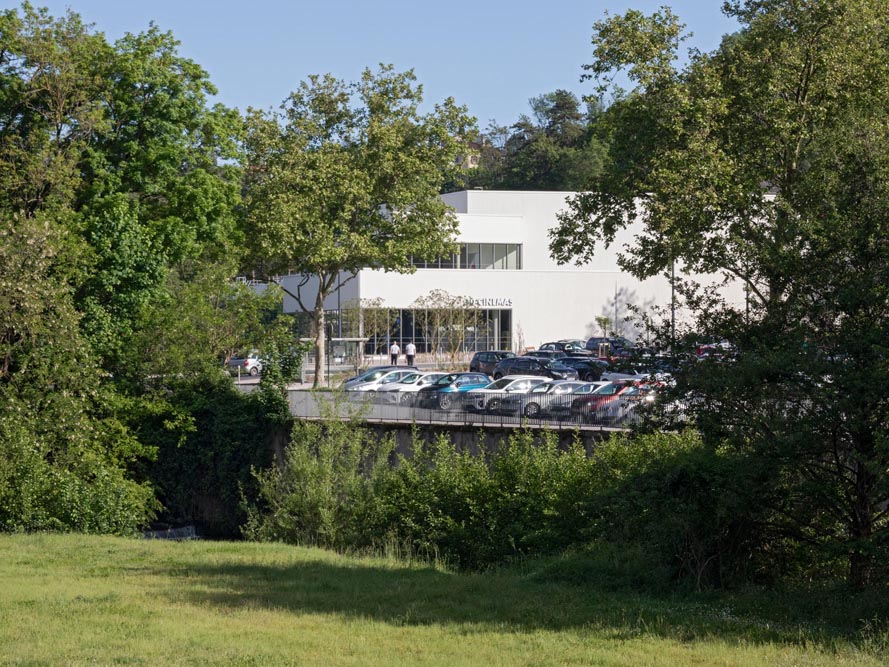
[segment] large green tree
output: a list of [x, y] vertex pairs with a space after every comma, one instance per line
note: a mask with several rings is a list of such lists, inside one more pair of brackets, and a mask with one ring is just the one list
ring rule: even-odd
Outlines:
[[162, 290], [168, 271], [187, 259], [222, 253], [235, 228], [234, 208], [239, 199], [240, 173], [234, 162], [241, 122], [237, 112], [207, 105], [207, 96], [215, 92], [205, 70], [177, 53], [178, 41], [153, 25], [141, 34], [128, 34], [113, 45], [72, 12], [58, 19], [25, 3], [21, 9], [0, 12], [0, 208], [31, 218], [41, 212], [71, 211], [65, 219], [76, 241], [84, 245], [74, 299], [82, 315], [81, 326], [107, 369], [120, 373], [120, 356], [134, 332], [134, 322], [141, 308]]
[[315, 386], [324, 382], [325, 326], [324, 300], [340, 279], [344, 283], [360, 269], [371, 268], [407, 273], [413, 271], [411, 258], [432, 259], [453, 251], [457, 219], [438, 196], [444, 182], [456, 176], [474, 121], [449, 98], [428, 113], [421, 114], [422, 90], [411, 71], [400, 73], [384, 65], [376, 73], [366, 69], [360, 80], [351, 84], [328, 75], [310, 77], [283, 103], [281, 114], [250, 111], [247, 122], [246, 201], [251, 238], [267, 274], [294, 272], [311, 279], [312, 301], [305, 304], [300, 293], [294, 294], [304, 311], [313, 313], [316, 350]]
[[725, 303], [714, 293], [685, 294], [699, 308], [698, 331], [731, 339], [739, 350], [732, 364], [700, 364], [687, 381], [705, 399], [697, 402], [700, 425], [712, 443], [725, 441], [772, 465], [775, 475], [763, 501], [773, 505], [771, 529], [801, 549], [813, 549], [821, 563], [845, 557], [851, 581], [862, 586], [873, 579], [889, 545], [889, 400], [886, 341], [889, 330], [889, 252], [889, 24], [881, 0], [731, 0], [723, 8], [742, 25], [713, 53], [690, 52], [687, 66], [676, 67], [683, 27], [668, 9], [649, 16], [633, 11], [596, 24], [593, 41], [595, 60], [587, 69], [605, 91], [615, 73], [624, 70], [636, 88], [616, 99], [603, 120], [611, 137], [609, 166], [590, 192], [578, 196], [552, 235], [551, 251], [561, 261], [586, 260], [632, 219], [644, 226], [635, 246], [622, 256], [622, 265], [641, 279], [668, 272], [673, 261], [690, 272], [721, 273], [745, 286], [746, 303]]
[[214, 90], [202, 68], [179, 55], [174, 37], [153, 27], [110, 44], [72, 11], [58, 18], [25, 2], [19, 10], [0, 10], [0, 332], [0, 529], [67, 529], [130, 532], [147, 522], [155, 508], [149, 481], [134, 482], [138, 461], [154, 454], [134, 436], [132, 415], [161, 407], [160, 397], [140, 398], [157, 377], [195, 368], [217, 352], [216, 366], [236, 335], [208, 336], [198, 352], [179, 341], [143, 335], [139, 327], [157, 324], [153, 332], [164, 331], [158, 312], [176, 313], [176, 295], [189, 302], [190, 327], [175, 323], [196, 340], [218, 321], [243, 323], [235, 311], [257, 311], [245, 291], [233, 289], [217, 269], [194, 270], [194, 265], [227, 256], [235, 229], [235, 208], [240, 193], [240, 172], [235, 163], [241, 120], [236, 112], [206, 104]]

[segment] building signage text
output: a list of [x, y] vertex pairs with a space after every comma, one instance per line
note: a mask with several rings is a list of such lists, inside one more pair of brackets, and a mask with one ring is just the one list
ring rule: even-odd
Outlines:
[[473, 301], [475, 306], [480, 308], [495, 307], [512, 307], [512, 298], [474, 298]]

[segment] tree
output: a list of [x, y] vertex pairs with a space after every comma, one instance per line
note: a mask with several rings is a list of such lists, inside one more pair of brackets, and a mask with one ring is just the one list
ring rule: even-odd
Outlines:
[[145, 524], [157, 510], [150, 484], [133, 482], [127, 467], [136, 460], [154, 455], [129, 432], [119, 414], [126, 404], [102, 385], [102, 375], [80, 331], [68, 275], [74, 260], [64, 227], [49, 219], [27, 217], [20, 219], [0, 215], [0, 378], [0, 531], [69, 530], [92, 532], [132, 533]]
[[598, 104], [590, 104], [585, 112], [578, 98], [569, 91], [557, 90], [528, 100], [533, 115], [522, 115], [511, 128], [499, 126], [492, 122], [482, 136], [479, 153], [479, 166], [463, 175], [470, 187], [523, 190], [584, 190], [602, 168], [604, 145], [597, 133]]
[[480, 337], [480, 329], [486, 325], [481, 311], [475, 304], [472, 298], [459, 295], [453, 295], [444, 290], [434, 289], [426, 295], [417, 298], [413, 304], [414, 312], [437, 363], [441, 363], [441, 352], [447, 352], [448, 362], [452, 367], [456, 365], [458, 355], [464, 348], [467, 337], [467, 332], [471, 332], [476, 338]]
[[634, 11], [597, 23], [593, 39], [596, 60], [586, 68], [604, 93], [616, 71], [625, 70], [636, 89], [617, 98], [602, 119], [611, 138], [609, 165], [591, 192], [577, 196], [551, 236], [551, 252], [561, 261], [586, 260], [631, 220], [640, 219], [644, 229], [635, 246], [622, 256], [622, 266], [641, 279], [668, 272], [673, 262], [694, 273], [720, 273], [746, 286], [746, 304], [727, 303], [715, 292], [676, 287], [698, 311], [698, 332], [734, 343], [738, 352], [732, 364], [699, 364], [686, 382], [705, 399], [698, 406], [699, 424], [711, 443], [727, 441], [756, 459], [769, 461], [775, 471], [773, 501], [772, 529], [801, 548], [813, 548], [821, 563], [844, 556], [851, 582], [864, 586], [876, 576], [876, 564], [886, 556], [889, 491], [889, 393], [886, 382], [889, 309], [885, 287], [889, 265], [885, 238], [889, 237], [889, 140], [885, 119], [889, 108], [889, 33], [883, 4], [877, 0], [731, 0], [724, 10], [742, 24], [713, 54], [691, 53], [687, 67], [675, 68], [683, 27], [668, 9], [647, 17]]
[[63, 216], [74, 232], [71, 241], [85, 240], [74, 296], [82, 327], [106, 369], [120, 375], [120, 357], [134, 331], [133, 322], [143, 307], [162, 292], [167, 272], [185, 260], [215, 254], [223, 256], [235, 229], [234, 208], [239, 198], [240, 172], [235, 163], [240, 116], [220, 106], [208, 108], [206, 96], [215, 92], [204, 69], [177, 54], [178, 41], [153, 25], [144, 34], [128, 34], [112, 46], [73, 12], [57, 19], [25, 2], [21, 9], [0, 12], [0, 200], [0, 209], [31, 218], [42, 212], [75, 213]]
[[359, 81], [351, 84], [328, 75], [311, 77], [286, 99], [280, 115], [249, 110], [247, 122], [246, 205], [255, 249], [268, 273], [293, 271], [313, 280], [314, 304], [305, 304], [299, 294], [293, 294], [304, 311], [313, 313], [315, 333], [316, 387], [324, 381], [325, 329], [324, 300], [340, 279], [344, 284], [361, 269], [370, 268], [406, 273], [413, 271], [411, 257], [429, 260], [453, 252], [457, 220], [439, 196], [442, 184], [456, 173], [458, 157], [465, 155], [473, 121], [450, 99], [421, 116], [422, 90], [411, 71], [397, 74], [391, 66], [381, 66], [376, 74], [366, 69]]

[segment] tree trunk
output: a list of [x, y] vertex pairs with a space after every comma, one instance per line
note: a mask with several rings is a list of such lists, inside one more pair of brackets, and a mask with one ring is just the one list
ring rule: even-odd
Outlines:
[[854, 503], [851, 527], [853, 546], [849, 558], [849, 578], [852, 585], [857, 588], [865, 588], [871, 583], [873, 576], [874, 562], [869, 543], [873, 537], [874, 515], [871, 493], [875, 480], [864, 462], [860, 461], [856, 463], [856, 485], [854, 491]]
[[319, 281], [319, 289], [313, 314], [316, 329], [315, 336], [315, 371], [313, 388], [320, 388], [325, 382], [326, 339], [324, 301], [326, 295], [323, 289], [321, 289], [323, 281]]

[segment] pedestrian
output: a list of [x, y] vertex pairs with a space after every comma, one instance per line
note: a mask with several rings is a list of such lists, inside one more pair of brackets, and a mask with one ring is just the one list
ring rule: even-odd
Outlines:
[[397, 341], [393, 341], [389, 351], [390, 352], [391, 362], [392, 365], [398, 365], [398, 358], [400, 354], [401, 350], [399, 346]]
[[412, 341], [406, 344], [405, 348], [405, 352], [407, 359], [407, 365], [413, 366], [416, 353], [416, 347]]

